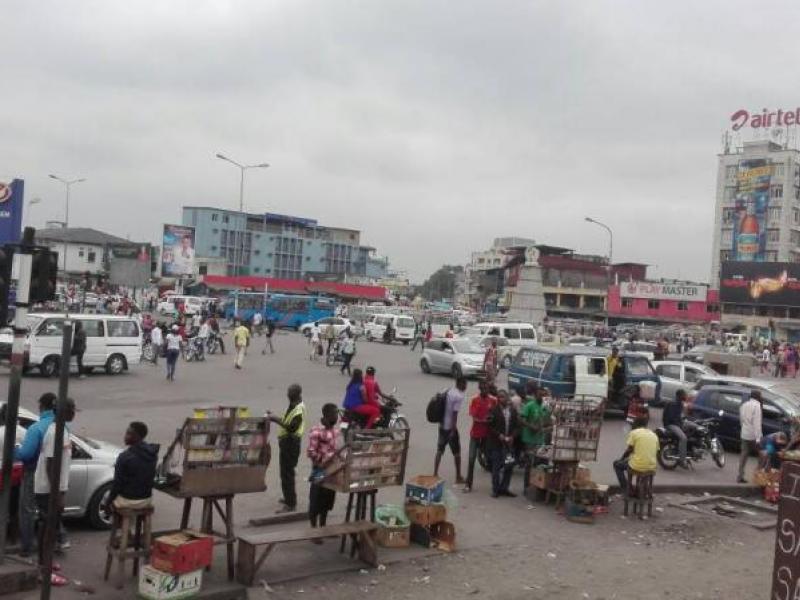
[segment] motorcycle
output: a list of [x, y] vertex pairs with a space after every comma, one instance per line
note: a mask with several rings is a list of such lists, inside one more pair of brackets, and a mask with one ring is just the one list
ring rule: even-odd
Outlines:
[[205, 351], [209, 354], [215, 354], [218, 349], [221, 350], [222, 346], [221, 339], [222, 333], [219, 333], [212, 330], [209, 335], [206, 342], [206, 347]]
[[[388, 398], [384, 399], [381, 409], [381, 417], [374, 423], [374, 428], [405, 429], [411, 429], [406, 417], [398, 410], [402, 403], [397, 400], [394, 395], [397, 388], [394, 388]], [[366, 422], [365, 416], [346, 409], [340, 409], [341, 421], [341, 428], [343, 431], [350, 427], [357, 429], [364, 429]]]
[[[724, 413], [720, 410], [720, 417], [714, 417], [692, 421], [694, 427], [689, 431], [685, 431], [687, 438], [687, 462], [691, 467], [693, 463], [705, 459], [706, 453], [710, 455], [717, 467], [724, 468], [725, 462], [725, 453], [717, 434], [720, 422], [720, 418]], [[659, 465], [666, 470], [673, 470], [679, 465], [679, 446], [677, 438], [667, 429], [663, 427], [658, 427], [655, 432], [659, 440], [660, 448], [657, 458]]]
[[327, 353], [325, 362], [328, 367], [331, 367], [338, 363], [340, 364], [344, 362], [344, 356], [342, 352], [342, 346], [341, 342], [337, 339], [331, 347], [330, 351]]
[[194, 336], [187, 339], [187, 343], [182, 345], [182, 352], [184, 360], [190, 362], [194, 360], [198, 361], [202, 361], [205, 359], [204, 346], [204, 340], [198, 336]]

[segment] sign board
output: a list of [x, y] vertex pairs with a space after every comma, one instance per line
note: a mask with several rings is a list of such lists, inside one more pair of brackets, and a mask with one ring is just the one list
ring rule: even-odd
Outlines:
[[773, 110], [763, 109], [760, 111], [751, 112], [746, 109], [740, 109], [733, 113], [730, 118], [732, 131], [738, 131], [744, 127], [748, 127], [753, 129], [779, 127], [796, 125], [800, 125], [800, 108], [788, 109], [790, 110], [781, 109]]
[[800, 306], [800, 264], [784, 262], [746, 262], [731, 261], [721, 263], [720, 300], [725, 303], [796, 307]]
[[15, 179], [9, 183], [0, 182], [0, 244], [11, 243], [16, 243], [20, 241], [21, 237], [22, 214], [24, 205], [24, 181], [19, 179]]
[[794, 462], [786, 461], [782, 464], [780, 487], [780, 492], [772, 584], [772, 592], [770, 598], [774, 600], [793, 600], [800, 597], [800, 544], [800, 464]]
[[163, 232], [162, 259], [162, 276], [179, 277], [194, 274], [195, 248], [195, 228], [190, 226], [174, 225], [165, 224]]
[[112, 245], [108, 246], [109, 264], [109, 282], [113, 285], [118, 285], [136, 288], [144, 287], [149, 283], [151, 275], [151, 252], [149, 243], [132, 245]]
[[705, 302], [707, 297], [707, 286], [701, 285], [633, 281], [620, 283], [620, 297], [666, 300]]

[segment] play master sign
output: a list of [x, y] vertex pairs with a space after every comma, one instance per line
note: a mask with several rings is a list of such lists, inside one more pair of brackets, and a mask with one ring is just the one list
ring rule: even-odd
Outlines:
[[666, 300], [691, 301], [705, 302], [707, 294], [707, 286], [686, 284], [632, 281], [634, 282], [624, 282], [620, 284], [620, 291], [621, 297]]

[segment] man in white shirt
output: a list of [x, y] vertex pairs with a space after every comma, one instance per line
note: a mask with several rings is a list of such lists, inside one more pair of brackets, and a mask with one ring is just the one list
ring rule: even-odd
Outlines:
[[[49, 426], [44, 436], [34, 476], [34, 493], [40, 519], [45, 520], [49, 511], [50, 498], [52, 486], [55, 481], [54, 473], [56, 464], [54, 460], [56, 424], [54, 420]], [[68, 487], [72, 453], [69, 429], [65, 426], [64, 433], [60, 477], [58, 482], [57, 525], [57, 531], [62, 532], [61, 516], [64, 506], [64, 500]], [[67, 398], [63, 406], [65, 423], [69, 423], [74, 419], [76, 407], [73, 399]], [[42, 557], [44, 526], [39, 527], [39, 558], [41, 563]], [[61, 547], [67, 547], [63, 539], [59, 541]]]
[[162, 350], [163, 342], [164, 342], [162, 328], [156, 324], [151, 331], [151, 342], [153, 353], [153, 363], [157, 364], [158, 357]]
[[741, 429], [740, 436], [740, 455], [737, 483], [745, 483], [748, 481], [744, 478], [746, 463], [750, 455], [756, 453], [758, 449], [758, 444], [762, 437], [762, 399], [760, 391], [754, 389], [750, 394], [750, 398], [742, 404], [739, 412]]

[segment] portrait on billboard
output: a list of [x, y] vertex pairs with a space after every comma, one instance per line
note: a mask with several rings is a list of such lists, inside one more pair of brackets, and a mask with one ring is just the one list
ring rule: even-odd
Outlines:
[[162, 260], [162, 275], [177, 277], [181, 276], [192, 275], [194, 271], [195, 252], [194, 248], [195, 240], [195, 231], [193, 227], [176, 225], [164, 225]]
[[730, 261], [722, 264], [720, 287], [720, 298], [722, 302], [742, 304], [758, 304], [784, 306], [800, 306], [800, 265], [793, 263], [774, 262], [770, 263], [760, 263], [756, 262], [744, 263]]

